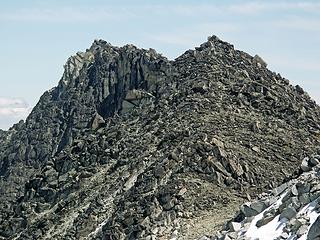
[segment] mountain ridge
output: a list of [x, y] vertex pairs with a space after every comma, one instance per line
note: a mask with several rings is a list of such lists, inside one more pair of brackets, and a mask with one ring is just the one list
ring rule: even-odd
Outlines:
[[[114, 47], [102, 40], [98, 40], [84, 53], [80, 52], [68, 59], [63, 76], [57, 86], [44, 94], [25, 122], [16, 125], [5, 133], [7, 139], [0, 145], [1, 199], [0, 236], [19, 239], [35, 237], [39, 239], [82, 238], [133, 239], [180, 235], [186, 238], [202, 235], [189, 227], [196, 218], [203, 216], [210, 221], [211, 217], [206, 212], [215, 214], [220, 208], [227, 212], [214, 225], [220, 225], [244, 199], [276, 185], [295, 174], [301, 159], [318, 150], [320, 123], [320, 108], [299, 86], [292, 87], [286, 79], [266, 69], [266, 64], [262, 59], [234, 49], [232, 45], [213, 36], [194, 50], [189, 50], [171, 62], [153, 50], [142, 50], [130, 45]], [[207, 225], [202, 231], [209, 230]], [[234, 206], [228, 209], [228, 204]]]

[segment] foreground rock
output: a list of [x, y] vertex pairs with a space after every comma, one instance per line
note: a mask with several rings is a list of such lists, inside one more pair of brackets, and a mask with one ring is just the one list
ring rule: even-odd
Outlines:
[[[242, 206], [238, 215], [226, 225], [225, 230], [219, 233], [216, 237], [212, 237], [212, 239], [256, 239], [264, 240], [279, 239], [303, 239], [314, 240], [319, 239], [320, 235], [320, 164], [318, 163], [320, 156], [317, 155], [310, 158], [305, 158], [302, 163], [301, 168], [304, 172], [297, 178], [289, 181], [272, 190], [269, 194], [262, 194], [258, 200], [254, 202], [248, 203]], [[257, 210], [256, 206], [263, 206]], [[317, 165], [312, 164], [317, 162]]]
[[[232, 45], [213, 37], [194, 50], [189, 50], [172, 62], [152, 50], [142, 50], [130, 45], [119, 48], [100, 40], [95, 42], [85, 53], [78, 53], [67, 61], [64, 74], [57, 87], [45, 93], [26, 121], [16, 125], [7, 132], [1, 132], [0, 157], [0, 236], [6, 239], [166, 239], [174, 238], [193, 239], [215, 230], [227, 219], [231, 217], [235, 209], [242, 203], [296, 175], [302, 158], [319, 151], [320, 109], [300, 87], [293, 87], [283, 77], [268, 70], [263, 60], [234, 49]], [[243, 215], [254, 216], [268, 207], [268, 203], [259, 202], [243, 207]], [[298, 209], [287, 205], [284, 217], [292, 217]], [[299, 201], [309, 201], [307, 196], [300, 193], [299, 187], [294, 191]], [[259, 225], [265, 225], [273, 217], [271, 212]], [[233, 223], [231, 228], [238, 232], [239, 224]], [[309, 171], [309, 165], [303, 164], [303, 171]], [[281, 194], [284, 190], [280, 187], [277, 191]]]

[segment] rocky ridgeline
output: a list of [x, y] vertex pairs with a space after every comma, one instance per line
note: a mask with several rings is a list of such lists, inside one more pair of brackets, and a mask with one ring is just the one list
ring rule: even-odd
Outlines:
[[6, 239], [195, 239], [206, 234], [212, 235], [234, 212], [243, 202], [296, 176], [301, 159], [319, 151], [320, 109], [299, 86], [293, 87], [281, 76], [268, 70], [264, 61], [258, 56], [252, 57], [214, 36], [195, 50], [189, 50], [172, 62], [153, 51], [140, 49], [133, 46], [115, 47], [101, 40], [97, 41], [84, 53], [78, 53], [67, 61], [64, 74], [57, 87], [45, 93], [26, 121], [16, 125], [6, 132], [1, 133], [0, 156], [1, 189], [0, 202], [0, 236]]
[[[285, 183], [274, 189], [268, 193], [261, 194], [259, 200], [252, 202], [248, 202], [242, 205], [239, 212], [234, 219], [228, 222], [225, 227], [225, 230], [220, 232], [217, 236], [211, 239], [225, 239], [223, 240], [240, 239], [247, 240], [254, 239], [267, 240], [276, 239], [304, 239], [313, 240], [320, 239], [320, 156], [318, 155], [309, 158], [305, 158], [301, 165], [301, 174], [300, 176]], [[206, 236], [202, 239], [209, 239]]]

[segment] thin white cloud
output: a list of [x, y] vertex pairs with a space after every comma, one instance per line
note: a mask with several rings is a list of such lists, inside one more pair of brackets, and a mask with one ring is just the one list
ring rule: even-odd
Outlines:
[[26, 102], [24, 100], [16, 98], [10, 98], [0, 97], [0, 118], [6, 117], [5, 118], [19, 119], [23, 119], [29, 114], [31, 109], [30, 108]]
[[63, 23], [77, 23], [81, 22], [88, 23], [102, 21], [116, 21], [120, 20], [127, 19], [134, 16], [131, 12], [124, 8], [118, 9], [117, 10], [110, 8], [77, 8], [64, 7], [60, 8], [32, 8], [18, 9], [14, 11], [10, 12], [0, 12], [0, 21], [9, 21], [20, 22], [25, 21], [30, 22]]
[[222, 22], [210, 22], [206, 23], [190, 26], [187, 28], [180, 28], [179, 30], [172, 32], [160, 32], [156, 35], [152, 34], [145, 35], [146, 38], [159, 43], [179, 46], [185, 48], [189, 48], [193, 46], [196, 46], [200, 44], [205, 41], [205, 37], [213, 34], [213, 33], [220, 36], [226, 33], [234, 33], [239, 31], [243, 28], [239, 25], [234, 23]]
[[177, 4], [167, 5], [160, 5], [162, 4], [146, 6], [142, 8], [149, 12], [160, 14], [167, 13], [174, 14], [182, 16], [199, 16], [208, 15], [215, 16], [219, 15], [223, 16], [228, 15], [250, 15], [264, 13], [268, 12], [273, 13], [276, 11], [288, 12], [291, 11], [306, 12], [311, 13], [320, 13], [320, 2], [314, 2], [302, 1], [298, 2], [282, 1], [247, 1], [245, 2], [231, 3], [229, 2], [209, 4], [192, 4], [188, 3], [181, 5]]
[[25, 118], [29, 112], [29, 109], [27, 108], [15, 107], [11, 107], [13, 108], [0, 108], [0, 116], [4, 116], [17, 117]]
[[312, 2], [306, 2], [302, 1], [300, 2], [278, 1], [277, 2], [267, 1], [262, 2], [256, 1], [250, 1], [252, 2], [247, 2], [239, 4], [235, 4], [227, 5], [226, 10], [237, 14], [258, 14], [262, 12], [267, 12], [282, 11], [289, 12], [287, 11], [297, 10], [300, 12], [310, 12], [319, 13], [320, 9], [320, 3]]
[[[294, 30], [300, 30], [304, 31], [319, 32], [320, 30], [320, 20], [319, 18], [315, 19], [310, 18], [292, 17], [289, 18], [276, 21], [274, 21], [273, 24], [274, 27]], [[320, 13], [320, 8], [319, 11]]]
[[0, 108], [4, 107], [13, 106], [21, 106], [26, 107], [27, 105], [27, 104], [24, 100], [16, 98], [8, 98], [0, 97]]
[[264, 11], [270, 8], [271, 6], [269, 2], [269, 4], [258, 2], [247, 2], [249, 3], [237, 4], [226, 6], [226, 11], [236, 14], [258, 14], [262, 11]]
[[286, 68], [297, 69], [305, 71], [312, 71], [317, 72], [315, 71], [320, 71], [320, 63], [316, 60], [311, 59], [307, 59], [303, 58], [304, 59], [297, 58], [293, 58], [282, 56], [265, 56], [266, 60], [273, 66], [281, 67], [282, 68]]
[[94, 6], [90, 8], [76, 7], [69, 7], [65, 6], [61, 7], [54, 7], [50, 8], [38, 7], [23, 8], [9, 11], [0, 10], [0, 21], [13, 21], [44, 22], [63, 23], [86, 22], [86, 23], [111, 20], [114, 21], [121, 21], [133, 18], [138, 18], [143, 12], [151, 16], [156, 15], [174, 14], [180, 16], [215, 16], [238, 15], [246, 15], [259, 14], [263, 12], [267, 12], [284, 11], [284, 12], [295, 11], [313, 13], [320, 13], [320, 2], [302, 1], [298, 2], [282, 1], [247, 1], [245, 2], [232, 3], [198, 4], [191, 3], [179, 4], [174, 4], [168, 5], [162, 4], [128, 5], [127, 7], [117, 6], [110, 6], [104, 5], [98, 7]]

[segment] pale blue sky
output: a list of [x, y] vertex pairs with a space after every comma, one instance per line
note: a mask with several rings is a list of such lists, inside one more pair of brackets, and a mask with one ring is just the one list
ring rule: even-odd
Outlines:
[[78, 51], [82, 51], [89, 47], [94, 39], [101, 38], [115, 45], [121, 45], [131, 43], [144, 48], [154, 48], [172, 60], [188, 49], [193, 48], [206, 40], [207, 36], [214, 35], [235, 45], [237, 49], [243, 50], [253, 55], [258, 54], [268, 62], [269, 68], [287, 78], [294, 84], [298, 84], [308, 91], [313, 98], [320, 103], [320, 1], [242, 1], [238, 0], [220, 1], [197, 0], [183, 1], [176, 0], [154, 1], [115, 1], [83, 0], [63, 1], [9, 0], [11, 1], [0, 1], [0, 128], [6, 129], [20, 118], [24, 118], [31, 107], [35, 105], [42, 93], [56, 85], [62, 74], [65, 61], [71, 55]]

